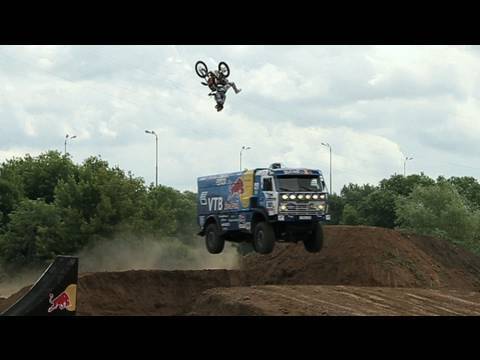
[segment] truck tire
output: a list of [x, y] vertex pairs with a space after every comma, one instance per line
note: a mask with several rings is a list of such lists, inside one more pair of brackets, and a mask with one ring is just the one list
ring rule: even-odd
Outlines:
[[218, 254], [222, 252], [224, 248], [225, 242], [224, 238], [220, 235], [217, 225], [214, 223], [210, 223], [207, 227], [205, 232], [206, 246], [209, 253], [214, 254]]
[[275, 235], [272, 227], [269, 223], [265, 222], [260, 222], [255, 226], [254, 233], [253, 243], [255, 251], [261, 254], [268, 254], [272, 252], [275, 244]]
[[314, 230], [311, 235], [310, 235], [304, 240], [304, 244], [305, 250], [309, 252], [314, 253], [320, 252], [323, 246], [323, 229], [320, 223], [319, 223], [315, 226]]

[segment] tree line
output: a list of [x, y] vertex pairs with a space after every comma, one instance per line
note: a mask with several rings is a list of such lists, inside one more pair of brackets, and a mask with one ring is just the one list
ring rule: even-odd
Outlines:
[[473, 177], [454, 177], [446, 178], [441, 176], [434, 180], [422, 173], [407, 176], [395, 175], [383, 180], [376, 186], [368, 184], [363, 185], [349, 184], [343, 187], [340, 194], [333, 194], [329, 199], [332, 218], [331, 224], [363, 225], [403, 229], [414, 233], [447, 239], [472, 251], [480, 254], [480, 183]]
[[136, 238], [145, 235], [161, 238], [175, 237], [188, 246], [194, 240], [193, 235], [197, 229], [195, 216], [196, 194], [188, 191], [182, 192], [166, 186], [146, 185], [143, 179], [135, 177], [130, 173], [126, 173], [117, 167], [110, 167], [107, 162], [98, 157], [90, 157], [81, 164], [74, 164], [69, 156], [63, 155], [56, 151], [50, 151], [35, 157], [28, 156], [6, 160], [0, 167], [0, 261], [3, 268], [11, 271], [28, 266], [42, 266], [50, 261], [58, 254], [74, 254], [85, 247], [106, 239], [113, 239], [116, 234], [133, 234]]
[[[196, 216], [196, 194], [188, 191], [182, 192], [166, 186], [147, 185], [144, 180], [109, 164], [98, 157], [91, 157], [79, 164], [73, 163], [70, 157], [55, 151], [49, 151], [36, 157], [26, 156], [7, 160], [0, 165], [0, 266], [8, 272], [31, 266], [43, 266], [59, 254], [75, 254], [85, 248], [107, 239], [112, 240], [119, 234], [130, 234], [134, 237], [150, 236], [161, 241], [174, 238], [183, 246], [181, 251], [198, 243]], [[344, 186], [339, 194], [333, 194], [329, 199], [329, 211], [332, 216], [331, 224], [362, 225], [404, 229], [413, 232], [447, 239], [480, 254], [480, 185], [474, 177], [429, 178], [423, 174], [406, 176], [394, 175], [376, 185], [365, 185], [350, 184]]]

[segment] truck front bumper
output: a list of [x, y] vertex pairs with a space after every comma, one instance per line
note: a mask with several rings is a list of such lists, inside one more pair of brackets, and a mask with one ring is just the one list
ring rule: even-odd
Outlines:
[[280, 222], [300, 222], [305, 221], [309, 222], [316, 221], [328, 221], [332, 218], [329, 214], [317, 215], [319, 214], [313, 215], [298, 215], [284, 214], [280, 214], [276, 216], [276, 220]]

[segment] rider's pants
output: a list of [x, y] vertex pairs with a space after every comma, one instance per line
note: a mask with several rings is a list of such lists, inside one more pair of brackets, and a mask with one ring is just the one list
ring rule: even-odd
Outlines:
[[216, 92], [215, 95], [215, 99], [217, 103], [217, 104], [222, 105], [224, 104], [226, 97], [226, 93], [231, 86], [234, 89], [235, 93], [238, 93], [239, 91], [234, 82], [228, 82], [225, 86], [221, 87], [218, 87]]
[[226, 90], [224, 89], [219, 89], [215, 94], [215, 99], [217, 103], [217, 104], [222, 105], [224, 104], [226, 97], [225, 92], [226, 94]]

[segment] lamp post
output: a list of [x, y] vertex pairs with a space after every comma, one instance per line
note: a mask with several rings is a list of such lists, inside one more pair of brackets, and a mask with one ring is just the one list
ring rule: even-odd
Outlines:
[[242, 153], [245, 149], [245, 151], [251, 149], [251, 147], [246, 146], [242, 146], [242, 147], [240, 151], [240, 171], [242, 171]]
[[413, 157], [405, 157], [404, 162], [404, 177], [406, 177], [406, 162], [410, 160], [413, 160]]
[[329, 164], [330, 169], [329, 173], [330, 179], [330, 194], [331, 196], [333, 192], [332, 183], [332, 149], [330, 144], [326, 143], [321, 143], [322, 145], [327, 147], [329, 148], [330, 158], [330, 166]]
[[67, 133], [65, 137], [64, 148], [64, 153], [66, 157], [67, 151], [67, 140], [70, 139], [74, 139], [78, 137], [75, 135], [71, 137], [70, 137]]
[[155, 182], [156, 188], [158, 185], [158, 135], [154, 132], [156, 131], [150, 130], [145, 130], [145, 133], [150, 134], [155, 136], [156, 142], [156, 173]]

